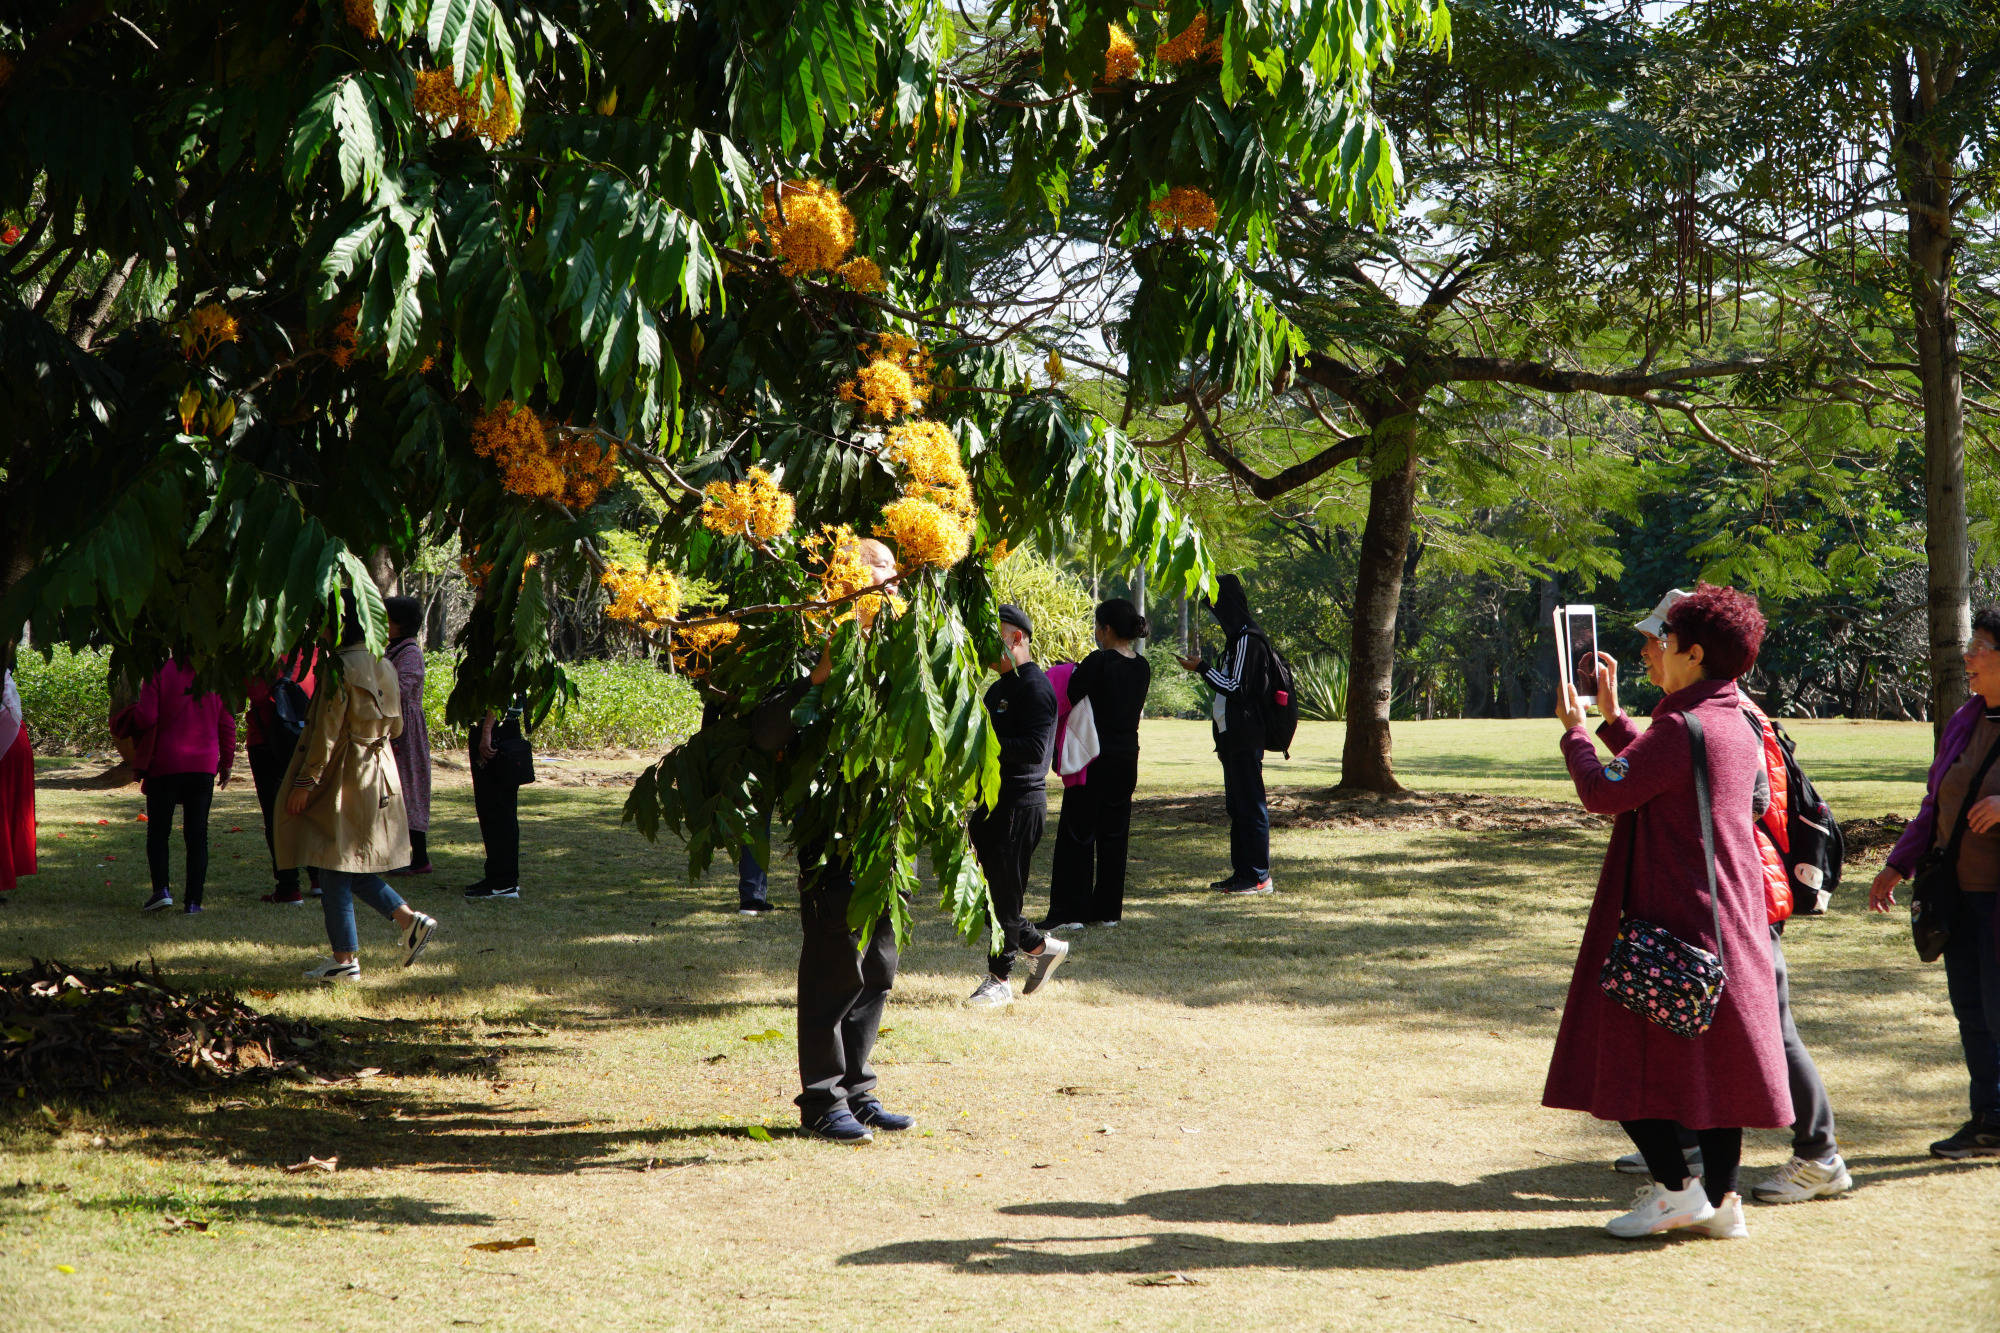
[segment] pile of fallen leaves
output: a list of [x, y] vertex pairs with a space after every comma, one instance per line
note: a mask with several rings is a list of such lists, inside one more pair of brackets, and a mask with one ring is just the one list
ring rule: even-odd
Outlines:
[[[1268, 800], [1272, 828], [1383, 830], [1454, 829], [1468, 831], [1538, 832], [1606, 829], [1610, 821], [1584, 810], [1579, 803], [1483, 793], [1412, 791], [1393, 796], [1340, 796], [1330, 792], [1273, 792]], [[1219, 793], [1196, 796], [1142, 797], [1133, 804], [1154, 819], [1167, 824], [1227, 825], [1227, 806]]]
[[166, 983], [156, 965], [149, 971], [139, 967], [86, 969], [36, 960], [26, 969], [0, 972], [0, 1102], [53, 1095], [93, 1095], [139, 1087], [192, 1086], [298, 1068], [315, 1055], [325, 1039], [310, 1024], [260, 1014], [226, 992], [191, 994]]
[[1907, 818], [1896, 813], [1872, 818], [1863, 818], [1841, 821], [1840, 827], [1843, 835], [1846, 853], [1851, 858], [1860, 853], [1889, 848], [1900, 838], [1908, 822]]

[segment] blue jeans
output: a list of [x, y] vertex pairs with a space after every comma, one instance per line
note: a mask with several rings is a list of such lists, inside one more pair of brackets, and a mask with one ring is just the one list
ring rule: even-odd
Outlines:
[[[767, 867], [758, 862], [750, 846], [746, 843], [739, 850], [737, 861], [739, 876], [739, 910], [762, 910], [769, 907], [767, 887]], [[767, 811], [761, 817], [762, 832], [768, 848], [772, 814]]]
[[1231, 867], [1233, 879], [1247, 884], [1261, 881], [1270, 873], [1269, 816], [1262, 770], [1262, 746], [1231, 746], [1226, 739], [1220, 749], [1224, 778], [1226, 808], [1231, 821]]
[[393, 919], [397, 911], [405, 905], [404, 900], [379, 876], [371, 873], [322, 870], [320, 874], [324, 918], [331, 947], [335, 953], [353, 953], [358, 951], [358, 939], [352, 898], [358, 896], [387, 918]]
[[1965, 893], [1944, 954], [1949, 999], [1957, 1021], [1970, 1080], [1970, 1108], [1975, 1119], [2000, 1120], [2000, 1046], [1996, 1046], [1996, 1034], [2000, 1034], [2000, 950], [1995, 947], [1995, 893]]

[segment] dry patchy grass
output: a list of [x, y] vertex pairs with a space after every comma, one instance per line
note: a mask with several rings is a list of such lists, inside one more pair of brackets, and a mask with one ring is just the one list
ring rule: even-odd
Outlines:
[[[262, 844], [246, 791], [220, 799], [209, 913], [142, 918], [143, 852], [131, 794], [45, 789], [45, 870], [0, 911], [0, 963], [53, 954], [80, 963], [152, 956], [179, 979], [272, 993], [259, 1003], [336, 1027], [381, 1077], [73, 1107], [15, 1107], [0, 1125], [0, 1326], [256, 1328], [330, 1321], [346, 1328], [960, 1327], [1021, 1318], [1049, 1328], [1605, 1328], [1647, 1311], [1710, 1328], [1991, 1328], [2000, 1170], [1932, 1163], [1923, 1146], [1962, 1118], [1964, 1079], [1938, 969], [1917, 964], [1897, 924], [1844, 910], [1789, 935], [1800, 1024], [1826, 1072], [1860, 1188], [1851, 1200], [1753, 1212], [1751, 1242], [1614, 1243], [1600, 1229], [1630, 1189], [1605, 1163], [1625, 1146], [1615, 1128], [1538, 1107], [1540, 1082], [1604, 833], [1584, 823], [1292, 820], [1274, 840], [1280, 894], [1243, 904], [1200, 892], [1222, 860], [1215, 767], [1199, 724], [1150, 723], [1127, 924], [1082, 937], [1049, 991], [997, 1014], [958, 1008], [981, 964], [925, 913], [885, 1023], [882, 1091], [921, 1120], [914, 1133], [847, 1150], [792, 1137], [794, 918], [738, 919], [726, 878], [685, 885], [666, 854], [617, 826], [617, 786], [547, 784], [524, 792], [528, 895], [519, 904], [464, 904], [451, 889], [476, 875], [476, 837], [463, 776], [445, 774], [431, 842], [443, 873], [406, 891], [448, 930], [417, 969], [396, 969], [386, 925], [363, 918], [365, 983], [340, 992], [306, 988], [297, 970], [325, 945], [317, 911], [263, 907]], [[1566, 803], [1552, 724], [1449, 722], [1398, 728], [1405, 780], [1498, 802]], [[1847, 815], [1913, 809], [1930, 743], [1925, 727], [1824, 724], [1799, 727], [1808, 763]], [[1337, 772], [1338, 727], [1310, 727], [1273, 785], [1325, 786]], [[1784, 1135], [1754, 1135], [1751, 1179], [1786, 1156]], [[337, 1174], [285, 1175], [284, 1164], [338, 1154]], [[483, 1253], [470, 1244], [525, 1236], [535, 1248]], [[576, 763], [594, 776], [633, 765], [599, 757]], [[1137, 1285], [1168, 1272], [1191, 1284]]]

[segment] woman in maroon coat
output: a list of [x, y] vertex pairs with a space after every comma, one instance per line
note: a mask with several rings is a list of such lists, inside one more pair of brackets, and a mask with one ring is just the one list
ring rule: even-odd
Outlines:
[[[1793, 1121], [1770, 950], [1761, 861], [1753, 832], [1752, 799], [1763, 759], [1761, 741], [1744, 720], [1736, 678], [1754, 663], [1765, 625], [1754, 600], [1736, 590], [1704, 586], [1672, 607], [1664, 626], [1661, 669], [1667, 692], [1643, 732], [1616, 707], [1615, 662], [1600, 654], [1599, 696], [1607, 717], [1598, 732], [1616, 758], [1601, 765], [1573, 688], [1565, 685], [1558, 717], [1568, 727], [1561, 748], [1585, 808], [1617, 817], [1580, 949], [1545, 1089], [1544, 1104], [1621, 1122], [1655, 1175], [1631, 1211], [1608, 1224], [1612, 1234], [1630, 1238], [1687, 1226], [1721, 1238], [1745, 1235], [1736, 1181], [1743, 1129], [1787, 1127]], [[1712, 1027], [1697, 1038], [1682, 1037], [1617, 1004], [1599, 986], [1600, 971], [1620, 929], [1621, 913], [1652, 922], [1691, 944], [1721, 954], [1726, 977]], [[1714, 939], [1687, 717], [1700, 719], [1707, 749], [1722, 940]], [[1686, 1179], [1675, 1122], [1699, 1132], [1707, 1178]]]

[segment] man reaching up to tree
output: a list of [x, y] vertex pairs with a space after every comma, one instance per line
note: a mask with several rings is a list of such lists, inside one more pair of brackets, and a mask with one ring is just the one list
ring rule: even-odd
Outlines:
[[1000, 677], [986, 692], [984, 703], [1000, 745], [1000, 784], [995, 806], [980, 809], [970, 824], [971, 839], [989, 888], [990, 908], [1003, 933], [1002, 951], [989, 958], [989, 972], [966, 1002], [969, 1006], [998, 1007], [1012, 1002], [1011, 973], [1016, 952], [1026, 954], [1028, 972], [1023, 994], [1034, 992], [1067, 956], [1068, 943], [1043, 933], [1026, 919], [1024, 906], [1031, 861], [1046, 823], [1046, 782], [1052, 761], [1058, 708], [1054, 690], [1041, 668], [1032, 659], [1032, 621], [1020, 607], [1008, 603], [999, 609], [1003, 655], [994, 666]]

